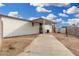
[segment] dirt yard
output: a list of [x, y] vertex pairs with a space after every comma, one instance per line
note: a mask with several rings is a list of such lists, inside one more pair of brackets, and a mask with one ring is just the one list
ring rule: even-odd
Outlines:
[[65, 34], [55, 33], [52, 34], [63, 44], [73, 53], [77, 56], [79, 56], [79, 37], [71, 36], [69, 35], [67, 38]]
[[34, 39], [35, 37], [36, 39], [37, 35], [30, 35], [26, 36], [22, 36], [16, 37], [7, 38], [3, 39], [3, 43], [2, 52], [1, 50], [0, 55], [5, 56], [14, 56], [24, 51], [24, 48], [30, 44]]

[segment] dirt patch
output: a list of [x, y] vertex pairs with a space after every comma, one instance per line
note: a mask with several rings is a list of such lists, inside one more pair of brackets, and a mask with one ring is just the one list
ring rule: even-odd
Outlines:
[[24, 51], [24, 48], [28, 46], [37, 36], [38, 35], [31, 35], [27, 36], [23, 36], [17, 37], [7, 38], [3, 39], [3, 43], [2, 50], [0, 53], [0, 55], [5, 56], [14, 56]]
[[79, 37], [75, 37], [75, 36], [68, 35], [68, 36], [67, 38], [65, 34], [57, 33], [53, 33], [54, 36], [63, 44], [73, 53], [77, 56], [79, 56]]

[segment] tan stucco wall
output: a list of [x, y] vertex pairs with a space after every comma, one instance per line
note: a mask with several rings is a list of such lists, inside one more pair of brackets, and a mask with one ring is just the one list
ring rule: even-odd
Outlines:
[[43, 25], [43, 31], [46, 32], [47, 32], [48, 29], [51, 34], [52, 30], [52, 25]]

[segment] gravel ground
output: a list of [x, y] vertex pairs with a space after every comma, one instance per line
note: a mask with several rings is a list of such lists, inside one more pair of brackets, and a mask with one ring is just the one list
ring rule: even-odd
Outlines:
[[77, 56], [79, 56], [79, 37], [71, 36], [70, 34], [67, 38], [65, 34], [57, 33], [53, 33], [54, 36], [63, 44], [71, 51], [73, 52], [71, 53], [73, 53]]
[[24, 48], [28, 46], [37, 36], [38, 35], [30, 35], [26, 36], [12, 37], [3, 39], [2, 51], [0, 51], [0, 55], [5, 56], [14, 56], [24, 51]]

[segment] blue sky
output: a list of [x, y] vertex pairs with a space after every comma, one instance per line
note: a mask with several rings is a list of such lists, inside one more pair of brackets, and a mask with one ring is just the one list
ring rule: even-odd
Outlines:
[[72, 21], [74, 19], [78, 19], [79, 18], [78, 14], [79, 16], [79, 3], [59, 3], [57, 4], [53, 3], [49, 4], [51, 3], [45, 3], [47, 4], [43, 3], [38, 4], [40, 3], [33, 4], [35, 3], [2, 3], [4, 4], [0, 4], [0, 14], [8, 15], [11, 16], [9, 15], [13, 16], [11, 15], [12, 13], [14, 17], [16, 14], [16, 17], [19, 17], [25, 19], [30, 19], [28, 20], [32, 19], [30, 20], [37, 18], [44, 17], [42, 18], [52, 19], [56, 20], [56, 19], [60, 20], [59, 23], [63, 21], [62, 20], [66, 22], [68, 21]]
[[[44, 6], [44, 8], [51, 10], [53, 11], [49, 13], [47, 12], [38, 12], [34, 9], [38, 6], [33, 6], [28, 3], [3, 3], [6, 5], [2, 7], [0, 7], [0, 14], [5, 14], [6, 15], [10, 12], [16, 11], [20, 14], [17, 16], [23, 16], [21, 17], [28, 19], [26, 18], [33, 17], [37, 17], [46, 16], [51, 13], [57, 15], [59, 18], [58, 14], [62, 12], [63, 12], [64, 9], [67, 9], [73, 6], [79, 7], [79, 3], [74, 3], [67, 6], [61, 6], [63, 7], [55, 6]], [[69, 18], [73, 18], [73, 15], [69, 15], [72, 16]]]

